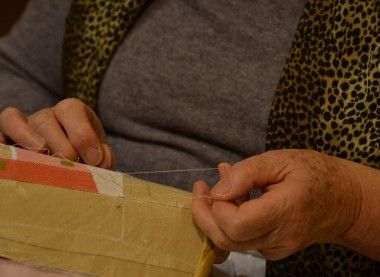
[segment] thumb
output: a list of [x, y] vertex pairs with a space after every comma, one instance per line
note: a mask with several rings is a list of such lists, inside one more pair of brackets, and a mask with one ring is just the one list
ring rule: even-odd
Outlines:
[[231, 166], [229, 163], [225, 162], [218, 164], [218, 170], [220, 178], [222, 178], [227, 175], [228, 171], [230, 170]]
[[258, 155], [239, 162], [232, 166], [227, 173], [225, 173], [222, 179], [215, 185], [211, 191], [211, 195], [215, 200], [232, 201], [239, 199], [245, 196], [254, 188], [264, 187], [271, 184], [275, 184], [281, 182], [287, 174], [287, 159], [278, 151], [273, 151]]
[[46, 149], [47, 145], [46, 140], [38, 133], [32, 128], [28, 125], [27, 120], [25, 116], [21, 111], [16, 108], [8, 107], [0, 113], [0, 127], [1, 133], [0, 142], [6, 144], [8, 139], [19, 145], [23, 147], [34, 151], [43, 153]]

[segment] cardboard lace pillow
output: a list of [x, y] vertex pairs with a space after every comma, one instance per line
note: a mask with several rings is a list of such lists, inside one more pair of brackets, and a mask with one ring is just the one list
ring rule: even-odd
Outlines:
[[94, 276], [176, 276], [207, 276], [218, 252], [214, 246], [194, 224], [191, 214], [191, 193], [134, 178], [130, 176], [28, 151], [23, 149], [0, 144], [0, 257], [35, 266], [65, 272], [79, 273]]

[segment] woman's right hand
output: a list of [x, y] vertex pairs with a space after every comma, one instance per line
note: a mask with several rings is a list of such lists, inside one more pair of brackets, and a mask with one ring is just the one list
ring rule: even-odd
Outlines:
[[70, 98], [61, 101], [55, 106], [41, 110], [27, 117], [18, 109], [10, 107], [3, 110], [0, 114], [0, 143], [9, 144], [16, 144], [22, 147], [38, 152], [62, 157], [69, 160], [76, 161], [82, 160], [85, 163], [91, 165], [109, 169], [115, 169], [115, 157], [111, 150], [107, 144], [105, 132], [99, 119], [93, 110], [78, 99]]

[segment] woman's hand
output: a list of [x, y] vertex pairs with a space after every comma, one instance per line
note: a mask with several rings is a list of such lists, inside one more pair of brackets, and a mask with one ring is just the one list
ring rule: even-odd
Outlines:
[[115, 158], [111, 150], [107, 145], [105, 132], [99, 119], [93, 110], [77, 99], [64, 99], [54, 107], [41, 110], [27, 117], [22, 112], [15, 108], [7, 108], [0, 113], [0, 143], [8, 143], [17, 144], [28, 149], [43, 153], [60, 156], [73, 161], [83, 160], [87, 164], [104, 168], [115, 169]]
[[72, 275], [68, 273], [60, 273], [56, 271], [49, 271], [48, 269], [44, 268], [39, 268], [30, 266], [30, 265], [18, 263], [10, 260], [7, 260], [0, 258], [0, 276], [14, 276], [41, 277], [68, 277], [73, 276], [71, 277], [77, 276], [75, 277], [83, 276], [78, 274]]
[[[268, 152], [242, 161], [232, 166], [222, 164], [218, 167], [222, 178], [211, 191], [203, 181], [198, 181], [194, 187], [194, 197], [192, 207], [193, 215], [199, 226], [212, 241], [221, 249], [233, 251], [257, 249], [268, 259], [275, 260], [284, 258], [314, 243], [340, 243], [344, 245], [353, 246], [346, 242], [350, 240], [355, 225], [361, 217], [362, 205], [362, 187], [353, 176], [357, 166], [364, 168], [364, 166], [309, 150], [281, 150]], [[254, 188], [260, 188], [264, 194], [258, 198], [244, 202], [236, 201], [246, 196]], [[378, 173], [373, 169], [368, 168], [369, 172]], [[378, 238], [378, 232], [373, 235]]]

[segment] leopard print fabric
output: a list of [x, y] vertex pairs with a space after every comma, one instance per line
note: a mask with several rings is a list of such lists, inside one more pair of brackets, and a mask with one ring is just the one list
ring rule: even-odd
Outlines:
[[77, 97], [94, 109], [96, 108], [96, 103], [100, 84], [113, 54], [123, 39], [126, 33], [135, 21], [148, 2], [148, 0], [115, 0], [111, 1], [99, 0], [74, 0], [66, 21], [63, 60], [63, 68], [65, 81], [66, 97]]
[[[380, 170], [380, 53], [379, 49], [380, 41], [379, 28], [380, 0], [360, 1], [342, 1], [338, 0], [320, 1], [307, 0], [288, 59], [284, 68], [272, 107], [266, 145], [268, 150], [276, 149], [295, 148], [311, 149], [366, 165]], [[380, 263], [338, 245], [324, 244], [316, 244], [281, 261], [267, 263], [267, 276], [380, 276]]]

